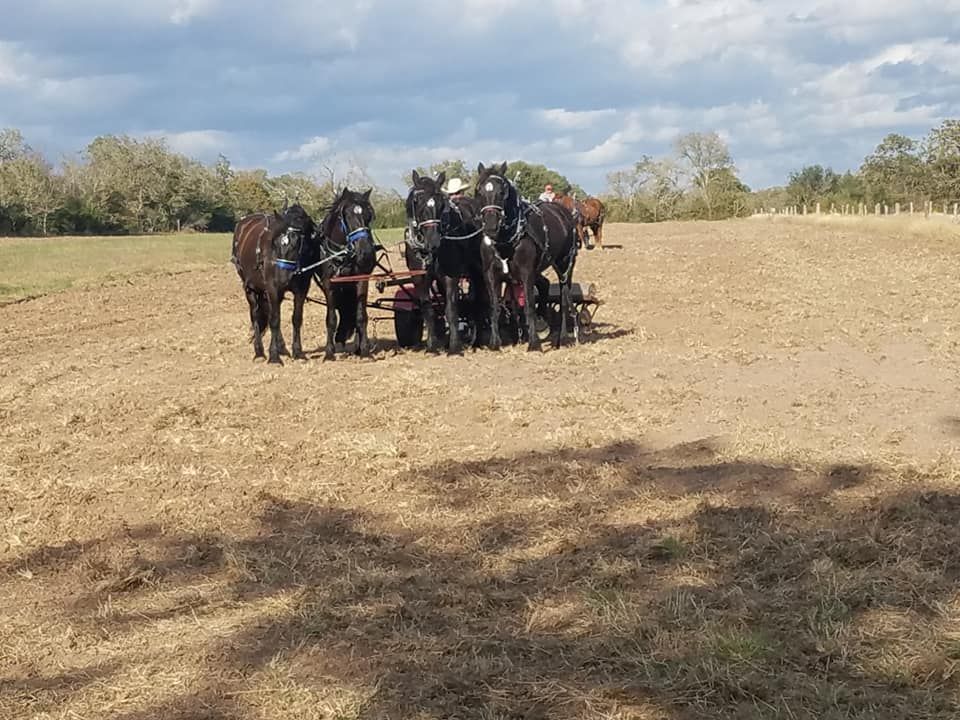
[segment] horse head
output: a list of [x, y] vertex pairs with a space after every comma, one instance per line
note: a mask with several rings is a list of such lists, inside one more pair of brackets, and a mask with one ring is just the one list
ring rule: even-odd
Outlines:
[[450, 201], [442, 189], [446, 176], [442, 170], [435, 178], [420, 175], [415, 169], [412, 173], [413, 185], [406, 199], [406, 218], [411, 227], [410, 237], [412, 244], [422, 256], [438, 252], [443, 238], [443, 226], [448, 219], [450, 208]]
[[326, 241], [335, 251], [343, 251], [355, 257], [374, 258], [375, 248], [371, 227], [375, 219], [375, 212], [370, 199], [372, 188], [362, 192], [354, 191], [345, 186], [327, 211], [321, 230]]
[[478, 166], [478, 177], [474, 195], [481, 207], [482, 230], [488, 238], [496, 238], [504, 227], [509, 227], [517, 218], [517, 211], [519, 204], [519, 195], [515, 187], [507, 178], [507, 163], [503, 162], [500, 166], [495, 164], [487, 168], [481, 162]]
[[315, 238], [315, 225], [313, 220], [303, 207], [296, 202], [290, 206], [285, 205], [282, 213], [276, 215], [280, 222], [276, 226], [276, 230], [273, 235], [272, 242], [273, 249], [280, 266], [286, 269], [294, 269], [305, 261], [311, 261]]

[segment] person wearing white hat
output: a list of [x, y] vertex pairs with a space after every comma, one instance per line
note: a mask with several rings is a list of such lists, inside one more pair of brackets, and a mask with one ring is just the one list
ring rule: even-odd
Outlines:
[[451, 177], [445, 184], [442, 189], [444, 193], [445, 193], [452, 197], [462, 196], [469, 186], [457, 177]]
[[552, 184], [546, 184], [544, 190], [541, 194], [538, 199], [545, 202], [552, 202], [556, 196], [553, 190]]

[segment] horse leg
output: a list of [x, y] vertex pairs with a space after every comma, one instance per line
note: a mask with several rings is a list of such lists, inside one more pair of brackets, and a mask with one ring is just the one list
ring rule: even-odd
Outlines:
[[426, 326], [427, 340], [427, 348], [428, 352], [436, 352], [439, 350], [436, 332], [435, 312], [431, 296], [431, 290], [433, 283], [432, 273], [427, 273], [429, 274], [418, 277], [416, 283], [417, 292], [422, 316]]
[[491, 350], [500, 350], [502, 345], [499, 324], [499, 313], [500, 309], [499, 292], [501, 284], [498, 277], [497, 258], [490, 258], [490, 262], [485, 263], [484, 272], [484, 280], [488, 292], [489, 312], [491, 326], [490, 331], [490, 341], [489, 346]]
[[356, 315], [356, 324], [357, 342], [356, 353], [358, 356], [367, 357], [370, 355], [370, 345], [367, 332], [367, 326], [368, 320], [366, 303], [368, 291], [368, 281], [357, 282], [356, 291], [357, 298]]
[[449, 354], [459, 354], [463, 353], [462, 338], [460, 337], [459, 326], [458, 289], [459, 283], [459, 279], [454, 277], [444, 276], [445, 296], [445, 315], [449, 333], [449, 343], [448, 350]]
[[302, 350], [301, 339], [301, 331], [306, 292], [294, 292], [294, 304], [292, 321], [293, 329], [293, 359], [307, 359]]
[[602, 249], [602, 222], [600, 222], [592, 227], [596, 246], [600, 249]]
[[251, 339], [253, 343], [255, 352], [254, 359], [265, 357], [262, 336], [267, 324], [262, 305], [265, 300], [261, 293], [248, 286], [245, 290], [250, 312], [251, 326]]
[[561, 299], [560, 303], [561, 307], [561, 314], [560, 327], [554, 345], [555, 348], [559, 348], [565, 339], [567, 332], [567, 322], [570, 306], [570, 286], [565, 282], [562, 274], [558, 274], [561, 288]]
[[533, 265], [530, 271], [524, 273], [523, 281], [524, 295], [524, 307], [528, 339], [528, 351], [539, 351], [541, 347], [539, 336], [536, 329], [535, 290], [536, 265]]
[[335, 337], [337, 329], [337, 309], [335, 303], [336, 302], [332, 283], [328, 280], [323, 281], [322, 288], [325, 296], [326, 312], [326, 341], [324, 359], [326, 361], [331, 361], [335, 359]]
[[282, 364], [280, 360], [280, 308], [282, 300], [282, 294], [274, 288], [270, 288], [266, 291], [269, 309], [269, 321], [271, 337], [269, 351], [268, 363], [277, 364]]

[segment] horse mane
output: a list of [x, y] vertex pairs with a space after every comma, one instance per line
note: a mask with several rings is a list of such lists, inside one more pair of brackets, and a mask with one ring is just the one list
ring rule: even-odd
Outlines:
[[288, 226], [305, 231], [312, 231], [314, 226], [314, 222], [312, 218], [300, 204], [295, 202], [284, 211], [281, 216]]

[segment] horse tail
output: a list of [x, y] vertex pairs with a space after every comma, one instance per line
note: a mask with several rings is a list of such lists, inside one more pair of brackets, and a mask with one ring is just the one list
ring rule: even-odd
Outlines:
[[356, 287], [352, 282], [343, 284], [335, 284], [333, 291], [334, 304], [339, 316], [339, 322], [335, 337], [337, 342], [344, 343], [353, 335], [357, 326], [357, 300]]

